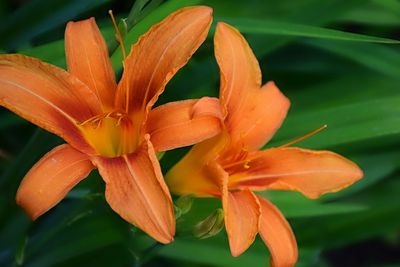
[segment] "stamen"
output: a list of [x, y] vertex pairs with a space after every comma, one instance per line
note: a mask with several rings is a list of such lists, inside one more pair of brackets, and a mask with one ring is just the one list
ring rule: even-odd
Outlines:
[[282, 148], [290, 146], [306, 139], [318, 133], [327, 128], [327, 125], [323, 125], [317, 129], [301, 137], [287, 143], [278, 147], [278, 148]]
[[239, 154], [239, 156], [235, 156], [235, 157], [229, 160], [232, 163], [224, 164], [223, 163], [223, 168], [225, 169], [240, 165], [242, 165], [242, 167], [246, 169], [250, 168], [249, 163], [251, 162], [252, 158], [249, 158], [248, 155], [249, 154], [247, 150], [243, 149], [242, 149]]
[[106, 113], [95, 116], [87, 120], [77, 124], [79, 125], [77, 126], [83, 126], [87, 124], [97, 124], [95, 128], [97, 129], [100, 125], [103, 119], [108, 118], [116, 118], [117, 120], [117, 121], [116, 125], [119, 126], [120, 122], [125, 115], [124, 114], [119, 112], [112, 111], [107, 113]]
[[124, 45], [122, 38], [122, 36], [120, 32], [114, 17], [112, 10], [109, 10], [109, 14], [111, 17], [115, 30], [117, 34], [122, 51], [124, 60], [124, 63], [126, 60], [126, 53]]
[[101, 120], [104, 116], [104, 114], [100, 114], [102, 115], [98, 115], [94, 117], [92, 117], [88, 119], [87, 120], [77, 124], [79, 125], [77, 126], [83, 126], [87, 124], [97, 123], [96, 122], [96, 121]]
[[118, 112], [118, 117], [119, 115], [116, 125], [119, 126], [120, 126], [121, 122], [123, 118], [123, 114], [119, 113]]
[[[130, 97], [129, 93], [130, 91], [129, 89], [125, 89], [126, 94], [125, 99], [125, 111], [128, 115], [129, 111], [129, 105]], [[122, 88], [126, 88], [123, 84]], [[125, 81], [124, 79], [123, 81]]]
[[[113, 14], [112, 10], [109, 10], [109, 14], [111, 17], [115, 30], [117, 34], [122, 51], [124, 60], [123, 61], [123, 68], [125, 69], [126, 56], [126, 52], [122, 38], [122, 36], [120, 32], [114, 17]], [[125, 112], [128, 113], [129, 111], [129, 97], [130, 99], [129, 92], [131, 90], [124, 89], [127, 88], [123, 85], [125, 84], [121, 84], [121, 89], [122, 87], [125, 91], [126, 96], [125, 97]], [[125, 79], [121, 80], [124, 81], [124, 80]]]
[[249, 169], [250, 167], [250, 165], [249, 165], [251, 161], [252, 160], [246, 160], [243, 166], [245, 169]]
[[[250, 168], [250, 164], [253, 160], [260, 159], [266, 156], [265, 154], [260, 155], [258, 154], [252, 156], [248, 156], [248, 151], [243, 147], [240, 153], [240, 157], [235, 157], [238, 159], [242, 158], [242, 160], [235, 161], [232, 163], [222, 165], [224, 169], [241, 166], [245, 169], [249, 169]], [[326, 126], [328, 125], [324, 125], [319, 128], [299, 138], [288, 143], [278, 147], [279, 148], [284, 148], [304, 140], [318, 133], [328, 127]]]

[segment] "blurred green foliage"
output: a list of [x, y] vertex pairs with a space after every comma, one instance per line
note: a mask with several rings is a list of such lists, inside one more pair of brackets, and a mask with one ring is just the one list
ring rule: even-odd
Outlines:
[[[125, 43], [127, 49], [150, 27], [176, 9], [190, 5], [204, 4], [214, 8], [214, 21], [226, 21], [239, 28], [246, 36], [259, 59], [265, 81], [274, 80], [291, 100], [292, 106], [288, 118], [268, 147], [282, 144], [327, 123], [328, 129], [299, 144], [303, 147], [337, 151], [357, 162], [365, 172], [365, 178], [345, 191], [325, 196], [318, 200], [308, 200], [299, 194], [290, 192], [268, 192], [262, 193], [278, 206], [290, 221], [298, 240], [300, 251], [299, 266], [400, 266], [400, 87], [400, 46], [400, 2], [395, 0], [301, 0], [297, 1], [285, 0], [218, 0], [178, 0], [158, 1], [139, 1], [153, 6], [144, 13], [138, 12], [131, 23], [136, 25], [126, 34]], [[16, 191], [23, 176], [41, 156], [61, 141], [56, 137], [39, 129], [2, 108], [0, 114], [0, 266], [60, 266], [267, 266], [268, 251], [259, 239], [242, 257], [234, 258], [230, 255], [225, 232], [205, 240], [196, 240], [191, 233], [192, 226], [220, 207], [219, 201], [212, 199], [196, 199], [190, 212], [177, 219], [178, 232], [175, 243], [165, 246], [159, 245], [113, 213], [103, 198], [104, 186], [98, 174], [93, 173], [76, 187], [59, 205], [33, 223], [23, 213], [14, 200]], [[13, 1], [0, 1], [0, 51], [21, 53], [33, 56], [65, 68], [63, 31], [67, 21], [95, 16], [107, 41], [115, 44], [113, 27], [106, 11], [111, 8], [119, 18], [127, 17], [133, 3], [123, 3], [113, 0], [50, 0]], [[209, 95], [218, 95], [219, 73], [213, 55], [212, 32], [208, 39], [190, 61], [170, 83], [158, 103]], [[160, 162], [165, 172], [189, 149], [184, 148], [166, 153]], [[112, 56], [115, 69], [121, 71], [122, 52], [118, 48]]]

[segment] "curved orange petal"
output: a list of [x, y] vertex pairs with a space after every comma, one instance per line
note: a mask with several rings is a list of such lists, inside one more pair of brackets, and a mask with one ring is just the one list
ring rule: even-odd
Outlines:
[[242, 102], [246, 97], [249, 92], [253, 92], [257, 90], [261, 87], [261, 71], [257, 60], [247, 42], [237, 29], [223, 22], [218, 22], [214, 38], [214, 49], [216, 59], [220, 69], [221, 80], [220, 91], [220, 96], [221, 102], [225, 109], [225, 115], [234, 116], [235, 110], [240, 107]]
[[151, 137], [151, 141], [157, 151], [163, 151], [191, 145], [198, 143], [206, 139], [213, 137], [221, 131], [221, 114], [219, 101], [215, 98], [204, 97], [198, 100], [189, 100], [173, 102], [160, 106], [150, 111], [147, 123], [147, 131]]
[[260, 88], [261, 84], [261, 74], [258, 62], [248, 44], [242, 35], [234, 28], [224, 23], [218, 23], [214, 39], [215, 47], [215, 54], [221, 73], [220, 100], [225, 110], [227, 128], [231, 136], [232, 142], [231, 146], [235, 150], [243, 148], [247, 150], [253, 151], [257, 150], [270, 140], [283, 121], [290, 105], [289, 101], [280, 91], [272, 81]]
[[163, 179], [161, 170], [153, 148], [146, 134], [145, 141], [140, 148], [131, 154], [116, 158], [95, 158], [94, 162], [106, 183], [106, 199], [112, 209], [128, 222], [133, 224], [138, 227], [158, 241], [162, 243], [167, 243], [172, 242], [175, 231], [175, 220], [173, 211], [172, 200], [167, 187]]
[[289, 224], [277, 208], [269, 201], [261, 197], [257, 196], [260, 207], [261, 213], [258, 226], [260, 235], [266, 245], [269, 249], [271, 256], [271, 267], [292, 267], [296, 264], [298, 256], [298, 251], [296, 239]]
[[110, 59], [109, 58], [107, 46], [98, 27], [97, 26], [94, 18], [89, 19], [76, 22], [68, 22], [65, 33], [65, 46], [68, 71], [83, 82], [96, 94], [100, 101], [104, 112], [110, 109], [113, 105], [116, 86], [115, 76]]
[[116, 98], [116, 106], [130, 114], [139, 113], [139, 120], [143, 120], [148, 115], [144, 114], [155, 102], [164, 89], [168, 82], [180, 68], [184, 66], [193, 54], [206, 38], [212, 19], [212, 9], [204, 6], [189, 7], [178, 10], [159, 23], [154, 26], [145, 34], [140, 39], [132, 48], [130, 53], [125, 62], [125, 66], [123, 75], [118, 87]]
[[237, 188], [249, 188], [252, 190], [264, 190], [268, 189], [291, 190], [299, 191], [309, 198], [317, 198], [323, 194], [330, 192], [335, 192], [349, 186], [363, 177], [363, 172], [356, 164], [341, 156], [332, 152], [326, 151], [315, 151], [297, 148], [276, 148], [254, 153], [249, 155], [249, 159], [254, 158], [244, 167], [241, 170], [237, 169], [235, 175], [231, 175], [230, 186]]
[[241, 254], [253, 243], [258, 232], [258, 224], [260, 213], [258, 204], [254, 196], [251, 191], [247, 190], [232, 192], [226, 190], [222, 195], [224, 213], [225, 225], [228, 236], [231, 253], [235, 257]]
[[39, 60], [21, 55], [0, 55], [0, 105], [3, 106], [42, 128], [47, 130], [60, 136], [77, 148], [86, 152], [93, 152], [81, 135], [76, 125], [77, 123], [82, 122], [100, 113], [100, 106], [97, 97], [82, 83], [77, 79], [65, 71], [49, 64], [44, 63]]
[[192, 194], [199, 196], [211, 196], [220, 195], [220, 184], [213, 173], [212, 169], [210, 169], [210, 164], [215, 163], [219, 153], [224, 148], [227, 141], [227, 135], [222, 133], [214, 137], [194, 146], [180, 161], [169, 170], [165, 178], [171, 191], [179, 195]]
[[69, 191], [78, 183], [87, 176], [94, 167], [87, 155], [80, 152], [68, 145], [64, 144], [57, 147], [49, 152], [38, 162], [34, 165], [24, 178], [18, 190], [16, 197], [17, 202], [27, 213], [33, 220], [49, 210], [62, 200]]
[[232, 141], [231, 148], [235, 151], [243, 148], [247, 151], [256, 151], [272, 138], [283, 122], [289, 109], [290, 103], [288, 99], [283, 95], [273, 82], [269, 82], [259, 89], [253, 94], [247, 96], [242, 105], [237, 111], [240, 111], [240, 116], [238, 112], [233, 117], [227, 116], [230, 118], [228, 127]]

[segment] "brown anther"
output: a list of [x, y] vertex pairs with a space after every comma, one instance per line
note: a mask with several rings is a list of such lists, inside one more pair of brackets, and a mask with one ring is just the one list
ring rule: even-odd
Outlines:
[[250, 167], [249, 163], [252, 162], [250, 160], [246, 160], [244, 164], [243, 163], [243, 168], [247, 169], [251, 168]]

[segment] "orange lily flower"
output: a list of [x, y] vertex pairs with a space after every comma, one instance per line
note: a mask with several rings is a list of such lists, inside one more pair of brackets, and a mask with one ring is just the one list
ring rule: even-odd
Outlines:
[[280, 126], [286, 116], [290, 102], [271, 81], [261, 87], [261, 73], [257, 60], [243, 36], [235, 28], [223, 23], [218, 23], [214, 39], [215, 47], [215, 54], [221, 73], [220, 100], [224, 114], [224, 129], [221, 134], [194, 146], [190, 152], [168, 172], [166, 179], [171, 191], [179, 195], [192, 194], [202, 197], [217, 197], [222, 199], [225, 223], [232, 255], [237, 256], [244, 252], [253, 242], [258, 232], [270, 251], [273, 266], [285, 267], [292, 266], [296, 263], [298, 255], [296, 240], [290, 226], [278, 209], [266, 199], [252, 192], [262, 190], [290, 190], [299, 191], [309, 198], [316, 198], [325, 193], [338, 191], [350, 185], [362, 177], [363, 173], [356, 164], [334, 153], [327, 151], [315, 151], [286, 146], [258, 151], [264, 144], [268, 142]]
[[112, 209], [124, 219], [138, 227], [160, 242], [167, 243], [172, 242], [175, 231], [175, 221], [170, 193], [164, 181], [155, 152], [193, 144], [220, 133], [220, 107], [218, 99], [208, 98], [174, 102], [150, 110], [168, 82], [173, 76], [189, 59], [205, 39], [212, 21], [212, 9], [200, 6], [181, 9], [154, 26], [133, 45], [129, 56], [125, 59], [123, 76], [117, 86], [105, 42], [93, 18], [77, 22], [68, 22], [65, 34], [65, 42], [68, 72], [39, 60], [21, 55], [0, 55], [0, 104], [33, 123], [63, 138], [67, 143], [55, 148], [43, 157], [24, 178], [17, 193], [17, 203], [22, 206], [31, 218], [35, 219], [57, 204], [74, 186], [88, 175], [94, 168], [98, 168], [106, 184], [106, 199]]

